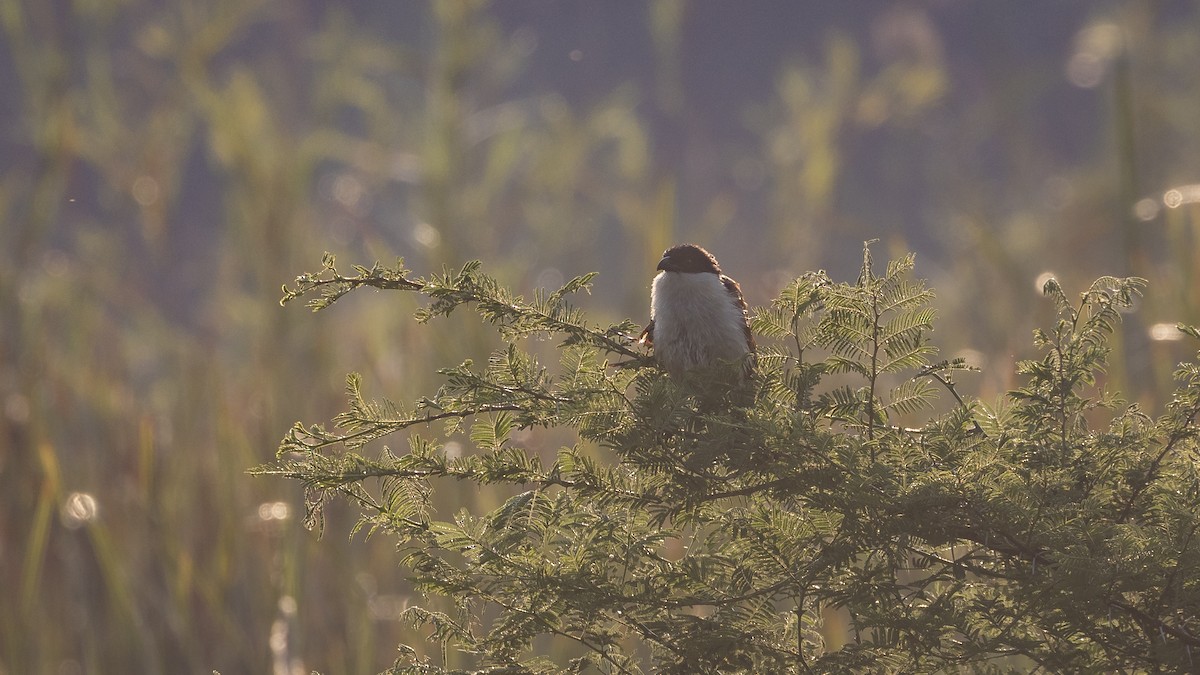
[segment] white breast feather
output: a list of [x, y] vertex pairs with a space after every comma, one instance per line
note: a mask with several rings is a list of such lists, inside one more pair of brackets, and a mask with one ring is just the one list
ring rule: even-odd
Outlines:
[[674, 374], [695, 368], [712, 366], [721, 361], [736, 361], [748, 353], [742, 311], [716, 274], [667, 272], [657, 274], [652, 286], [651, 317], [654, 322], [653, 338], [655, 355], [661, 365]]

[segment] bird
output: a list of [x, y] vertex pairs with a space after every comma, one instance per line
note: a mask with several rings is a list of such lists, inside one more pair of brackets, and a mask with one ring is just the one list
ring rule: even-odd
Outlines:
[[749, 323], [747, 306], [738, 283], [723, 273], [717, 259], [705, 249], [695, 244], [680, 244], [667, 249], [658, 264], [651, 291], [650, 321], [640, 336], [640, 342], [652, 348], [655, 360], [675, 379], [700, 370], [707, 370], [719, 365], [732, 363], [740, 366], [739, 379], [744, 380], [753, 373], [756, 347]]

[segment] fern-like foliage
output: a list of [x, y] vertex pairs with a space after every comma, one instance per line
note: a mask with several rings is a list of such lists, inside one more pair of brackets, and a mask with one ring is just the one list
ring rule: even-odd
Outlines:
[[[401, 266], [360, 268], [343, 277], [329, 255], [320, 273], [301, 276], [284, 301], [305, 297], [318, 310], [360, 286], [417, 293], [428, 301], [416, 318], [424, 322], [469, 305], [508, 343], [479, 366], [469, 362], [446, 368], [438, 391], [407, 405], [364, 397], [361, 377], [347, 378], [349, 405], [330, 428], [298, 424], [283, 438], [276, 461], [255, 471], [303, 481], [313, 523], [328, 500], [341, 495], [362, 507], [362, 526], [393, 536], [420, 592], [452, 602], [408, 609], [406, 619], [427, 629], [430, 643], [402, 646], [393, 673], [613, 673], [928, 672], [1044, 669], [1051, 672], [1189, 671], [1200, 657], [1200, 476], [1197, 465], [1200, 365], [1180, 365], [1178, 391], [1158, 419], [1096, 387], [1118, 319], [1142, 290], [1141, 280], [1101, 278], [1073, 304], [1056, 284], [1046, 286], [1059, 318], [1034, 336], [1043, 357], [1018, 366], [1025, 384], [993, 405], [961, 398], [953, 382], [962, 361], [934, 361], [932, 292], [911, 276], [912, 256], [893, 261], [877, 276], [868, 245], [857, 281], [837, 284], [824, 273], [804, 274], [753, 316], [752, 327], [764, 342], [751, 395], [671, 380], [633, 343], [631, 322], [596, 327], [569, 304], [570, 295], [588, 289], [590, 274], [526, 301], [482, 273], [477, 263], [430, 278], [416, 278]], [[509, 485], [515, 495], [494, 511], [438, 518], [429, 505], [433, 493], [463, 483]], [[547, 458], [520, 446], [512, 432], [541, 427], [575, 430], [580, 441]], [[434, 421], [467, 432], [473, 450], [451, 458], [441, 442], [415, 434]], [[523, 346], [526, 338], [550, 335], [561, 343], [558, 364], [542, 365]], [[407, 452], [366, 448], [407, 431]], [[953, 395], [949, 413], [930, 412], [939, 391]]]

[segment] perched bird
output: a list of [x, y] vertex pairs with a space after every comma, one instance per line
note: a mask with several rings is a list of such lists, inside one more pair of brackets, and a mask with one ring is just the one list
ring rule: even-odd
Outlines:
[[657, 362], [675, 378], [689, 371], [708, 368], [724, 363], [740, 363], [743, 377], [748, 376], [753, 368], [756, 346], [749, 326], [747, 306], [737, 282], [724, 275], [715, 257], [701, 247], [691, 244], [683, 244], [667, 249], [657, 265], [659, 272], [653, 281], [651, 297], [651, 318], [641, 337], [642, 343], [652, 345]]

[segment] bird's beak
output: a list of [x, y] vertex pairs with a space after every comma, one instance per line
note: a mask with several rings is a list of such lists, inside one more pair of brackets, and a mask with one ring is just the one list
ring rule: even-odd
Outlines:
[[656, 269], [662, 271], [670, 271], [671, 267], [670, 258], [665, 256], [660, 259], [656, 268]]

